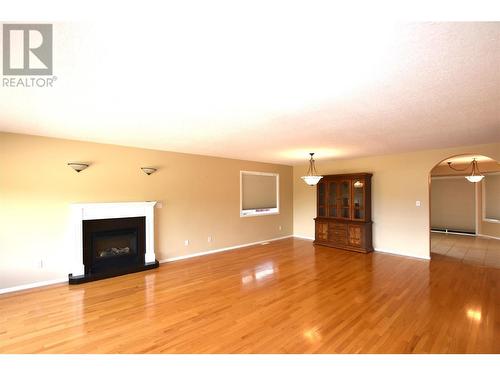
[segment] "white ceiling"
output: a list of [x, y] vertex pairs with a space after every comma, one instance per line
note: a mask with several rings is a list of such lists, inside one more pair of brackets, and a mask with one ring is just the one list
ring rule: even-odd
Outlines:
[[241, 7], [220, 12], [207, 8], [195, 13], [188, 9], [166, 12], [161, 23], [148, 20], [132, 22], [102, 21], [54, 24], [54, 73], [58, 78], [54, 88], [0, 88], [0, 131], [34, 134], [208, 155], [289, 164], [308, 161], [308, 151], [316, 152], [315, 158], [343, 158], [500, 141], [500, 23], [458, 23], [382, 24], [329, 22], [328, 14], [296, 14], [255, 12]]

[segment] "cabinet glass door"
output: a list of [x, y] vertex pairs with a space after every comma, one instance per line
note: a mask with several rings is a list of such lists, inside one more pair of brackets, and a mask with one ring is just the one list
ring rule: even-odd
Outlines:
[[326, 192], [326, 184], [323, 182], [321, 182], [317, 184], [318, 193], [317, 210], [317, 216], [322, 217], [326, 216], [326, 208], [325, 204]]
[[340, 209], [341, 217], [344, 218], [350, 218], [350, 189], [351, 185], [349, 180], [345, 180], [340, 182]]
[[338, 202], [338, 183], [334, 181], [328, 183], [328, 203], [327, 201], [328, 207], [328, 216], [331, 217], [337, 217], [339, 216], [338, 209], [337, 200]]
[[362, 220], [365, 218], [364, 195], [365, 197], [365, 182], [362, 180], [354, 180], [352, 188], [353, 190], [353, 211], [352, 218], [355, 219]]

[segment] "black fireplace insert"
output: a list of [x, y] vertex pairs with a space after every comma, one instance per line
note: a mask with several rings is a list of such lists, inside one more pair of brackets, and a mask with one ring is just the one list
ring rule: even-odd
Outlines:
[[146, 250], [145, 233], [145, 217], [135, 217], [89, 220], [84, 220], [82, 224], [83, 234], [83, 257], [85, 274], [82, 276], [74, 277], [70, 274], [69, 283], [74, 284], [89, 281], [141, 271], [147, 269], [158, 267], [157, 261], [151, 264], [145, 264], [145, 254]]

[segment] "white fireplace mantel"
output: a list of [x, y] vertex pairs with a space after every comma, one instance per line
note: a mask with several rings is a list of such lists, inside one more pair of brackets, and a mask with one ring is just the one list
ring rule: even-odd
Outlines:
[[143, 202], [127, 202], [105, 203], [81, 203], [71, 204], [71, 217], [73, 234], [72, 253], [71, 257], [72, 261], [70, 273], [75, 277], [84, 276], [83, 249], [83, 239], [82, 222], [85, 220], [106, 219], [145, 216], [145, 238], [146, 242], [145, 265], [150, 264], [155, 262], [154, 242], [154, 207], [157, 201], [145, 201]]

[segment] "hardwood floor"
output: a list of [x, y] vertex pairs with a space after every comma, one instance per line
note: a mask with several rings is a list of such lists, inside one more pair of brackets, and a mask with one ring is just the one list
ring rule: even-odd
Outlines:
[[158, 269], [80, 285], [59, 285], [0, 296], [0, 353], [500, 353], [500, 270], [441, 259], [427, 261], [378, 253], [360, 254], [318, 246], [314, 248], [309, 240], [287, 239], [268, 244], [164, 264]]

